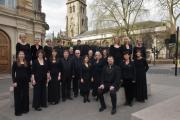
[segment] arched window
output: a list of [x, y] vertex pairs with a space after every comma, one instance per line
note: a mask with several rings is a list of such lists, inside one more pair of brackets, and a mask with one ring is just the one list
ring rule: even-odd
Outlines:
[[82, 19], [82, 27], [84, 24], [84, 19]]
[[72, 7], [70, 7], [70, 13], [72, 13]]

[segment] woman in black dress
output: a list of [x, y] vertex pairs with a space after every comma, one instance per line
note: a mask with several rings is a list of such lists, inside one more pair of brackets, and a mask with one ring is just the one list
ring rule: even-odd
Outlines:
[[136, 75], [134, 62], [131, 61], [129, 52], [127, 51], [126, 51], [123, 56], [124, 57], [124, 61], [121, 64], [121, 72], [123, 83], [123, 84], [125, 91], [126, 102], [125, 105], [127, 105], [131, 106], [134, 104], [132, 104], [134, 97], [134, 92], [136, 79]]
[[84, 103], [88, 101], [89, 102], [90, 102], [89, 98], [89, 94], [91, 87], [92, 73], [92, 66], [89, 62], [89, 59], [87, 55], [85, 57], [84, 55], [82, 68], [81, 79], [81, 86], [80, 84], [81, 88], [80, 86], [81, 90], [81, 93], [84, 98]]
[[137, 40], [136, 45], [133, 50], [133, 59], [136, 59], [136, 54], [139, 49], [141, 52], [142, 57], [145, 59], [146, 59], [146, 49], [143, 45], [143, 44], [142, 40]]
[[109, 49], [109, 55], [113, 56], [114, 60], [114, 64], [119, 66], [122, 61], [122, 49], [120, 39], [119, 37], [114, 37], [114, 45], [111, 45]]
[[53, 105], [58, 103], [60, 99], [60, 82], [59, 82], [61, 78], [60, 67], [59, 59], [58, 59], [57, 55], [57, 51], [54, 49], [53, 48], [51, 59], [50, 57], [49, 64], [50, 80], [48, 84], [48, 101], [50, 104], [54, 104]]
[[48, 60], [49, 60], [51, 56], [52, 52], [52, 44], [51, 40], [46, 40], [46, 44], [48, 44], [44, 46], [45, 57], [47, 61]]
[[50, 77], [48, 73], [48, 65], [47, 61], [44, 60], [44, 54], [43, 50], [39, 50], [37, 53], [37, 60], [33, 61], [32, 68], [32, 83], [34, 87], [33, 100], [33, 108], [38, 111], [41, 111], [41, 107], [47, 107], [47, 96], [46, 89], [47, 81]]
[[123, 38], [124, 44], [122, 46], [122, 52], [124, 52], [128, 51], [130, 55], [132, 55], [132, 51], [133, 51], [131, 43], [130, 45], [130, 41], [129, 37], [125, 37]]
[[25, 58], [29, 64], [31, 60], [31, 51], [30, 44], [26, 42], [26, 35], [25, 34], [21, 34], [20, 37], [20, 42], [16, 44], [16, 58], [17, 56], [19, 52], [19, 51], [23, 51], [25, 55]]
[[101, 75], [104, 65], [105, 67], [105, 63], [102, 59], [102, 56], [100, 52], [98, 50], [95, 54], [95, 61], [93, 67], [93, 88], [92, 95], [95, 97], [97, 97], [96, 100], [98, 100], [98, 87], [99, 87], [101, 79]]
[[134, 60], [136, 71], [136, 100], [140, 102], [145, 102], [145, 99], [146, 101], [148, 97], [147, 94], [147, 89], [146, 74], [147, 70], [148, 72], [149, 67], [147, 63], [146, 59], [143, 58], [142, 55], [141, 51], [139, 49], [136, 53], [136, 59]]
[[14, 61], [12, 68], [12, 75], [14, 90], [14, 96], [15, 110], [15, 114], [16, 116], [20, 116], [22, 113], [26, 113], [29, 112], [29, 85], [31, 73], [30, 70], [31, 72], [30, 66], [27, 62], [25, 58], [25, 55], [23, 51], [19, 51], [19, 53], [17, 55], [17, 59], [18, 60]]

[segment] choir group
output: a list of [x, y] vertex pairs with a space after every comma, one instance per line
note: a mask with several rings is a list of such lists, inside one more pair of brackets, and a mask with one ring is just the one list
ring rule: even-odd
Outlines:
[[[132, 47], [130, 43], [130, 39], [128, 37], [124, 37], [122, 40], [118, 37], [113, 37], [114, 44], [107, 48], [102, 48], [91, 46], [86, 45], [82, 45], [80, 40], [77, 41], [77, 45], [69, 48], [65, 48], [59, 40], [57, 44], [58, 45], [53, 47], [50, 40], [47, 40], [47, 45], [43, 47], [39, 44], [40, 40], [35, 40], [35, 44], [31, 46], [26, 41], [26, 35], [21, 33], [20, 38], [20, 42], [16, 44], [16, 59], [13, 63], [12, 68], [12, 77], [14, 89], [15, 116], [20, 116], [24, 113], [29, 113], [29, 83], [33, 84], [33, 101], [32, 106], [36, 111], [40, 111], [44, 108], [46, 108], [48, 104], [53, 105], [57, 104], [61, 101], [65, 102], [67, 100], [73, 100], [71, 92], [76, 99], [80, 94], [83, 98], [83, 103], [90, 102], [89, 96], [91, 92], [95, 100], [100, 101], [101, 108], [100, 106], [99, 113], [106, 109], [105, 99], [103, 95], [109, 91], [112, 103], [112, 107], [111, 114], [116, 114], [116, 109], [117, 99], [116, 92], [122, 87], [124, 87], [126, 101], [125, 105], [132, 106], [134, 100], [141, 102], [145, 102], [147, 99], [147, 92], [146, 73], [149, 67], [146, 61], [146, 50], [141, 40], [137, 40], [136, 46]], [[121, 41], [125, 42], [122, 45]]]

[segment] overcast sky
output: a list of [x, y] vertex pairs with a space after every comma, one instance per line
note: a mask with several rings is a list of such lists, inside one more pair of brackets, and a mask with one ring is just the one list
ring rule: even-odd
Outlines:
[[[46, 20], [50, 27], [50, 30], [46, 33], [52, 33], [54, 31], [56, 35], [60, 30], [65, 31], [66, 27], [66, 4], [67, 0], [42, 0], [42, 11], [46, 13]], [[152, 2], [146, 2], [145, 7], [150, 10], [149, 16], [148, 14], [146, 18], [142, 20], [162, 20], [162, 15], [159, 11], [155, 5], [155, 1], [158, 1], [156, 0], [148, 0]], [[91, 11], [89, 7], [88, 6], [87, 13], [89, 18], [89, 22], [91, 22], [90, 18], [91, 16]], [[93, 1], [94, 0], [87, 0], [87, 5], [90, 5]]]

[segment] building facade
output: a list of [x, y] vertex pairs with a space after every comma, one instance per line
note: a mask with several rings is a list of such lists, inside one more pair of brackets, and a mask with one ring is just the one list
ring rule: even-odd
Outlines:
[[83, 33], [87, 31], [88, 29], [88, 19], [86, 13], [87, 15], [87, 11], [86, 9], [87, 5], [86, 4], [86, 0], [68, 0], [66, 4], [67, 6], [67, 11], [66, 22], [66, 26], [67, 36], [69, 37], [73, 37]]
[[45, 15], [41, 10], [41, 0], [0, 0], [0, 73], [6, 72], [10, 72], [12, 62], [16, 52], [15, 51], [16, 44], [19, 40], [19, 35], [22, 33], [26, 33], [28, 42], [32, 44], [35, 38], [36, 39], [37, 38], [43, 40], [44, 38], [46, 29], [48, 25], [46, 24], [45, 19]]

